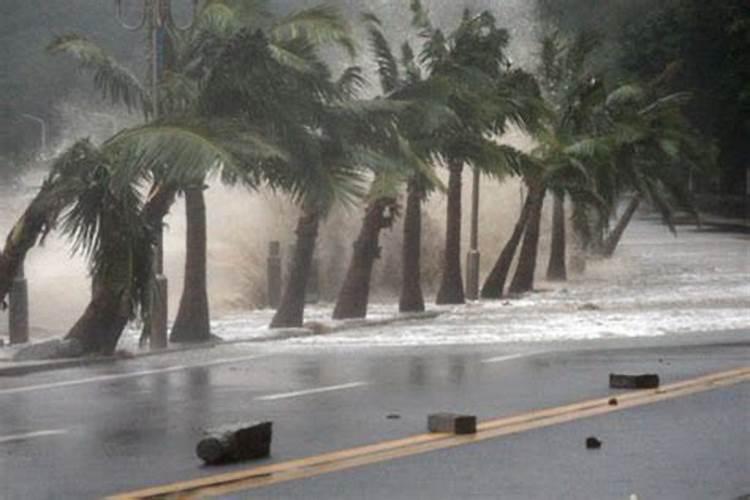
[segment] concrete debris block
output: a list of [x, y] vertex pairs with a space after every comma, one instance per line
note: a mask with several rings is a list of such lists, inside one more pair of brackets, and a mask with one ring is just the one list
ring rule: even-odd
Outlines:
[[312, 331], [314, 335], [320, 335], [324, 334], [331, 333], [331, 326], [320, 322], [308, 321], [303, 324], [303, 327]]
[[586, 439], [586, 448], [589, 449], [600, 449], [602, 445], [602, 441], [601, 441], [597, 438], [593, 436], [591, 436]]
[[610, 388], [621, 389], [651, 389], [658, 388], [660, 383], [658, 374], [627, 375], [621, 374], [609, 374], [609, 384]]
[[476, 425], [477, 421], [476, 416], [470, 415], [462, 415], [450, 413], [440, 413], [428, 415], [428, 428], [429, 432], [438, 433], [471, 434], [476, 433]]
[[196, 453], [206, 464], [211, 465], [231, 463], [253, 459], [269, 457], [272, 434], [272, 422], [253, 422], [250, 423], [228, 426], [208, 431], [207, 436], [200, 440], [196, 447]]
[[13, 357], [14, 361], [30, 361], [47, 360], [65, 358], [73, 358], [80, 357], [83, 353], [83, 348], [80, 342], [75, 339], [54, 339], [37, 343], [21, 348]]

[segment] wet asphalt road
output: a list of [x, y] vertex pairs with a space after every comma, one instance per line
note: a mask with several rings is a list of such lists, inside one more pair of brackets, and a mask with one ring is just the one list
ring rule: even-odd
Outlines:
[[[750, 364], [748, 330], [673, 338], [506, 346], [453, 346], [388, 349], [306, 349], [238, 345], [87, 368], [0, 379], [0, 499], [85, 499], [234, 469], [201, 467], [192, 450], [203, 429], [238, 421], [273, 420], [275, 432], [271, 459], [257, 464], [296, 458], [425, 432], [426, 414], [442, 410], [473, 413], [485, 419], [608, 395], [607, 374], [612, 371], [660, 373], [664, 384]], [[643, 493], [639, 498], [730, 498], [749, 493], [750, 463], [748, 459], [748, 388], [746, 384], [482, 443], [259, 490], [259, 498], [623, 498], [623, 493]], [[582, 438], [597, 433], [605, 437], [605, 447], [597, 456], [583, 452]], [[719, 496], [698, 496], [717, 491]], [[394, 412], [401, 419], [387, 419]]]

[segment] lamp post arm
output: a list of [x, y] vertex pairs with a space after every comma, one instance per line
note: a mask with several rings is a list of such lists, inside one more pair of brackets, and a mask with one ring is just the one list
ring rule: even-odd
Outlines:
[[[174, 28], [180, 31], [185, 31], [190, 30], [193, 26], [198, 13], [198, 6], [200, 0], [192, 0], [192, 13], [190, 21], [186, 25], [182, 26], [178, 25], [173, 19], [171, 20]], [[168, 0], [166, 1], [172, 1]]]
[[122, 6], [122, 0], [115, 0], [116, 12], [116, 17], [118, 21], [126, 30], [133, 31], [137, 31], [143, 28], [147, 20], [147, 8], [145, 0], [144, 2], [144, 7], [141, 19], [137, 24], [131, 25], [126, 22], [124, 18]]
[[47, 125], [45, 120], [36, 116], [27, 113], [23, 113], [22, 116], [33, 121], [37, 122], [41, 127], [41, 146], [42, 152], [46, 151], [47, 147]]

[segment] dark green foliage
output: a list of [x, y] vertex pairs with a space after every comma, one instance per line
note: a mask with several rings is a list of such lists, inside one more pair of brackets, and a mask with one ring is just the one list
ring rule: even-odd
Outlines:
[[[719, 149], [718, 163], [721, 169], [718, 179], [722, 192], [742, 194], [747, 160], [750, 155], [750, 143], [746, 140], [750, 132], [750, 4], [743, 0], [708, 2], [700, 0], [636, 0], [624, 2], [600, 2], [592, 0], [539, 0], [542, 17], [565, 33], [577, 32], [581, 29], [596, 29], [603, 37], [603, 47], [594, 57], [598, 69], [608, 74], [612, 85], [622, 81], [640, 81], [649, 83], [659, 96], [688, 90], [694, 97], [684, 111], [692, 127], [704, 135], [706, 143], [715, 142]], [[714, 176], [704, 176], [696, 188], [703, 190], [712, 189]]]

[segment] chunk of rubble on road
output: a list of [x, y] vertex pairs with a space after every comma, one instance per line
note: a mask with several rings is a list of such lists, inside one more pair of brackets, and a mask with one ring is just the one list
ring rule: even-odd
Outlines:
[[207, 436], [200, 440], [196, 447], [196, 455], [209, 465], [213, 465], [233, 463], [248, 460], [268, 457], [270, 453], [270, 448], [272, 436], [272, 422], [265, 421], [231, 425], [207, 431]]
[[437, 414], [432, 414], [428, 416], [428, 431], [434, 433], [472, 434], [476, 433], [476, 425], [477, 421], [476, 416], [470, 415], [463, 415], [451, 413], [439, 413]]
[[659, 387], [659, 376], [655, 374], [627, 375], [623, 374], [609, 374], [609, 384], [610, 388], [619, 389], [654, 389]]
[[586, 439], [586, 448], [589, 449], [600, 449], [602, 445], [602, 441], [597, 438], [593, 436], [591, 436]]

